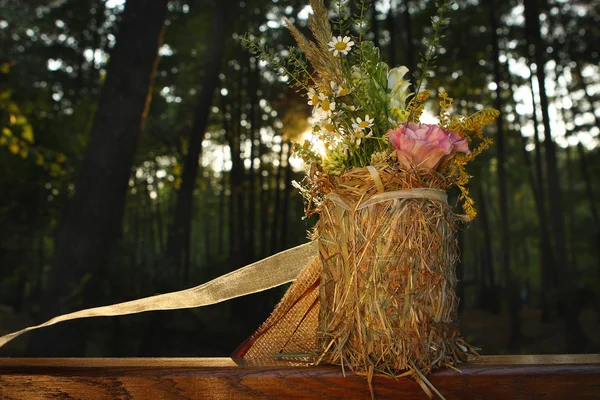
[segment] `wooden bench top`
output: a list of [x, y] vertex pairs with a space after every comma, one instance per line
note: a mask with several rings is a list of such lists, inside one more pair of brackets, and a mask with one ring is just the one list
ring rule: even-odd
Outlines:
[[[347, 373], [344, 378], [340, 367], [328, 365], [316, 366], [293, 365], [284, 361], [277, 361], [261, 366], [246, 366], [243, 361], [225, 358], [0, 358], [0, 399], [170, 399], [276, 399], [371, 399], [366, 379]], [[460, 366], [461, 373], [449, 369], [437, 370], [428, 378], [447, 399], [600, 399], [600, 354], [586, 355], [550, 355], [484, 356], [477, 360]], [[377, 377], [374, 382], [377, 399], [427, 399], [419, 385], [412, 380]]]

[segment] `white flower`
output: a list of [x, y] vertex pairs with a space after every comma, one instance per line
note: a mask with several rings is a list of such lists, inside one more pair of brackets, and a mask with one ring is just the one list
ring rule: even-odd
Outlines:
[[401, 66], [396, 68], [389, 70], [388, 75], [388, 85], [387, 83], [388, 88], [391, 92], [392, 96], [396, 95], [397, 92], [400, 91], [404, 92], [409, 84], [408, 82], [403, 79], [404, 75], [408, 72], [408, 68], [404, 66]]
[[328, 133], [331, 134], [335, 132], [335, 126], [331, 120], [324, 120], [322, 124], [320, 125], [323, 130]]
[[336, 95], [339, 89], [339, 85], [335, 82], [334, 81], [330, 81], [330, 87], [333, 95]]
[[356, 118], [356, 122], [352, 124], [353, 129], [356, 131], [363, 131], [368, 128], [372, 127], [374, 122], [374, 118], [370, 118], [368, 114], [367, 113], [364, 120], [363, 120], [359, 117]]
[[334, 100], [329, 98], [326, 94], [320, 92], [318, 95], [318, 99], [312, 99], [311, 103], [317, 104], [313, 109], [312, 117], [315, 119], [317, 124], [321, 125], [325, 121], [330, 119], [334, 112], [336, 108], [336, 104]]
[[328, 43], [330, 49], [334, 54], [334, 56], [338, 56], [339, 53], [346, 55], [348, 54], [354, 44], [354, 43], [348, 35], [343, 37], [339, 36], [337, 38], [333, 37], [331, 42]]
[[347, 142], [345, 141], [341, 141], [337, 146], [337, 150], [343, 154], [343, 155], [347, 156], [350, 149], [350, 148]]
[[331, 90], [334, 97], [341, 97], [345, 96], [350, 93], [351, 89], [344, 83], [338, 85], [336, 82], [332, 81], [330, 83]]
[[319, 98], [314, 88], [310, 88], [307, 94], [308, 98], [308, 105], [313, 105], [311, 106], [316, 107], [318, 104]]
[[326, 113], [329, 117], [335, 109], [337, 104], [333, 101], [331, 101], [327, 98], [323, 98], [320, 102], [318, 109], [319, 110], [324, 111], [322, 112]]
[[354, 134], [355, 144], [357, 147], [361, 145], [362, 139], [368, 138], [373, 136], [372, 132], [370, 129], [369, 132], [365, 134], [365, 131], [362, 129], [356, 130], [355, 128]]
[[332, 115], [332, 112], [323, 110], [323, 108], [319, 106], [319, 107], [314, 108], [313, 111], [312, 116], [315, 121], [315, 124], [320, 125], [329, 122]]
[[390, 109], [395, 117], [397, 117], [401, 111], [405, 109], [407, 99], [410, 94], [408, 90], [410, 82], [404, 79], [404, 75], [409, 71], [406, 67], [403, 66], [391, 69], [388, 73], [388, 80], [387, 87], [390, 92], [388, 95], [388, 100]]

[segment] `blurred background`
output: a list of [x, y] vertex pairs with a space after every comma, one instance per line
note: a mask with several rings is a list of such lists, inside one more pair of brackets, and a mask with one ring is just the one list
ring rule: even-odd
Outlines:
[[[310, 109], [303, 97], [288, 88], [286, 82], [241, 45], [241, 36], [247, 31], [284, 56], [294, 43], [282, 23], [285, 17], [305, 30], [310, 9], [306, 1], [286, 0], [0, 0], [0, 335], [62, 313], [191, 287], [304, 241], [315, 220], [303, 218], [303, 200], [290, 182], [303, 179], [303, 165], [291, 152], [291, 144], [307, 135]], [[433, 76], [425, 85], [436, 94], [443, 87], [455, 100], [455, 111], [469, 114], [485, 106], [501, 109], [503, 117], [487, 131], [497, 143], [468, 169], [474, 178], [470, 189], [480, 215], [459, 234], [463, 262], [459, 265], [460, 325], [463, 336], [485, 354], [522, 353], [579, 353], [600, 351], [600, 203], [600, 110], [600, 3], [593, 0], [457, 0]], [[227, 356], [265, 320], [286, 289], [280, 288], [202, 309], [75, 321], [28, 334], [0, 349], [2, 356]], [[434, 0], [377, 0], [367, 8], [373, 40], [390, 66], [405, 65], [414, 71], [431, 30], [430, 17], [435, 14]]]

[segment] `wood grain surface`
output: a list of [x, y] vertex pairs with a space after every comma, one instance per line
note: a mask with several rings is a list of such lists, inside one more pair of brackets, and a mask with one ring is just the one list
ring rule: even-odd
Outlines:
[[[108, 359], [104, 358], [53, 359], [0, 358], [0, 399], [256, 399], [370, 399], [369, 389], [365, 379], [348, 374], [344, 377], [340, 368], [335, 366], [295, 366], [283, 361], [274, 361], [269, 365], [251, 367], [238, 360], [226, 358], [133, 358]], [[600, 355], [537, 355], [533, 356], [489, 356], [461, 366], [461, 373], [449, 369], [436, 371], [429, 379], [447, 399], [600, 399]], [[418, 384], [408, 379], [375, 378], [375, 391], [378, 399], [427, 399]]]

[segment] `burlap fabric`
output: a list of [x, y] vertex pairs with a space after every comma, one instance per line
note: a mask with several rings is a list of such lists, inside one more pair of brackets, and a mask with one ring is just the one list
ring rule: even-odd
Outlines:
[[[316, 335], [318, 323], [318, 316], [320, 307], [319, 296], [319, 286], [321, 274], [321, 260], [317, 257], [312, 259], [290, 287], [271, 315], [252, 336], [239, 346], [232, 356], [236, 358], [242, 358], [250, 365], [258, 365], [272, 363], [276, 354], [314, 354], [317, 347]], [[292, 359], [296, 357], [288, 357]]]

